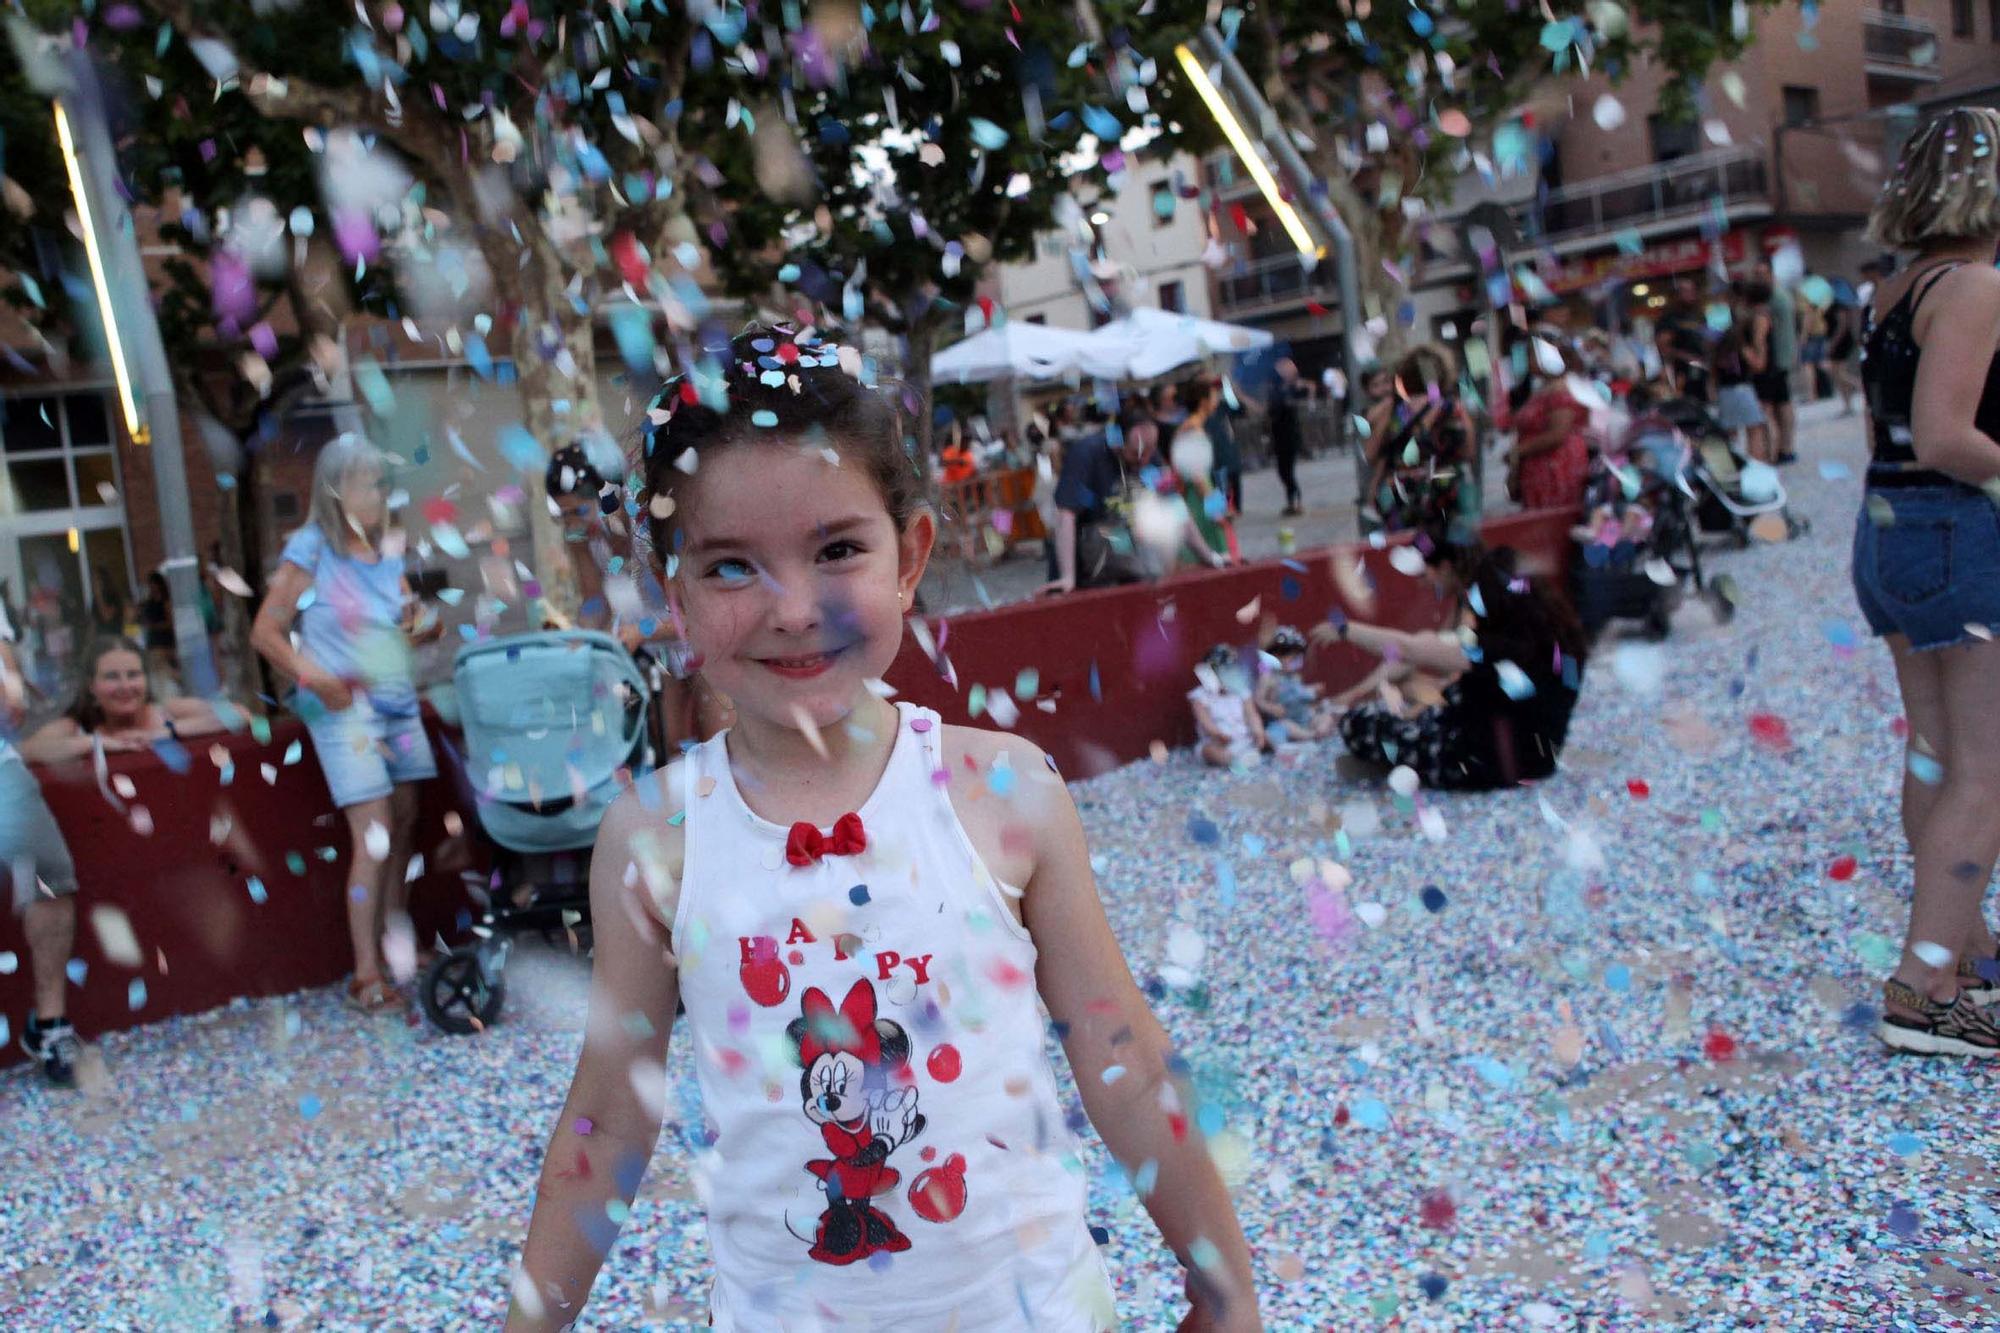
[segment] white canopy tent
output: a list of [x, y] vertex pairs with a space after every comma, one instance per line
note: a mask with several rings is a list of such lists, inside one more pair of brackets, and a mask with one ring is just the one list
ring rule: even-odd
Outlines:
[[1093, 355], [1092, 335], [1080, 331], [1022, 322], [1010, 322], [985, 329], [947, 348], [932, 358], [931, 367], [933, 382], [978, 383], [1012, 376], [1040, 380], [1060, 378], [1078, 370], [1085, 357]]
[[1212, 356], [1236, 355], [1272, 345], [1274, 336], [1263, 330], [1141, 306], [1089, 334], [1090, 351], [1079, 367], [1086, 373], [1109, 379], [1149, 380], [1177, 367]]

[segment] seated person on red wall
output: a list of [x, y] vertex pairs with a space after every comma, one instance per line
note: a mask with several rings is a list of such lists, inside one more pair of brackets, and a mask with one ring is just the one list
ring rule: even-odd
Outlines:
[[1471, 638], [1434, 632], [1411, 633], [1345, 620], [1317, 627], [1312, 636], [1318, 643], [1345, 642], [1382, 658], [1392, 669], [1379, 683], [1394, 686], [1403, 672], [1445, 680], [1440, 703], [1418, 707], [1391, 691], [1385, 700], [1358, 704], [1341, 717], [1340, 732], [1350, 755], [1370, 765], [1410, 767], [1425, 787], [1466, 790], [1499, 789], [1554, 774], [1580, 688], [1585, 654], [1582, 630], [1565, 603], [1538, 580], [1521, 574], [1512, 548], [1486, 549], [1475, 541], [1454, 543], [1439, 536], [1418, 539], [1435, 591], [1454, 608], [1454, 620]]
[[48, 764], [83, 758], [100, 747], [108, 753], [148, 750], [159, 741], [209, 735], [226, 729], [214, 707], [205, 700], [187, 697], [156, 702], [142, 651], [132, 640], [119, 636], [95, 639], [81, 660], [80, 676], [73, 701], [63, 714], [43, 724], [21, 743], [20, 752], [29, 762]]

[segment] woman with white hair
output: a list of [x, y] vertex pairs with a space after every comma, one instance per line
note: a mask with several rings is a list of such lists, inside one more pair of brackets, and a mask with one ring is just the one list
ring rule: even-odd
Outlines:
[[[403, 534], [388, 529], [385, 457], [365, 439], [349, 434], [324, 445], [316, 461], [309, 521], [290, 536], [253, 628], [252, 643], [273, 666], [300, 685], [292, 704], [305, 722], [335, 803], [345, 814], [352, 840], [347, 908], [356, 968], [347, 993], [350, 1005], [370, 1013], [401, 1011], [406, 1001], [384, 977], [384, 930], [400, 941], [399, 973], [415, 963], [404, 870], [412, 850], [419, 781], [437, 776], [436, 764], [419, 715], [410, 651], [419, 608], [404, 575]], [[433, 641], [442, 629], [433, 615], [418, 639]]]
[[1863, 340], [1862, 380], [1868, 409], [1871, 455], [1853, 549], [1853, 583], [1864, 618], [1892, 655], [1908, 727], [1902, 778], [1902, 825], [1912, 848], [1914, 884], [1904, 951], [1886, 986], [1878, 1036], [1895, 1050], [1989, 1058], [2000, 1054], [2000, 1030], [1986, 1006], [2000, 999], [2000, 959], [1982, 909], [2000, 839], [2000, 541], [2000, 270], [2000, 111], [1962, 106], [1939, 114], [1911, 137], [1873, 208], [1868, 233], [1877, 243], [1918, 252], [1912, 262], [1874, 291]]

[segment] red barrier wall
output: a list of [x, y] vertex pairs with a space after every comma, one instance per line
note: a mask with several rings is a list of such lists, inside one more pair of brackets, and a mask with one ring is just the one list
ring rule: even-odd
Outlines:
[[[1155, 740], [1174, 748], [1193, 743], [1195, 733], [1186, 695], [1194, 686], [1193, 668], [1214, 644], [1259, 644], [1278, 623], [1308, 629], [1339, 605], [1350, 617], [1407, 629], [1436, 626], [1446, 613], [1425, 578], [1401, 575], [1389, 564], [1389, 551], [1360, 545], [1317, 549], [1292, 560], [1264, 562], [1225, 570], [1186, 572], [1153, 584], [1090, 591], [964, 615], [931, 625], [958, 683], [953, 687], [914, 638], [908, 641], [887, 678], [903, 697], [935, 709], [949, 722], [970, 723], [973, 686], [1013, 697], [1018, 683], [1033, 683], [1033, 699], [1016, 699], [1021, 714], [1012, 729], [1048, 751], [1068, 777], [1087, 777], [1144, 757]], [[1565, 509], [1510, 516], [1485, 525], [1486, 542], [1519, 549], [1526, 564], [1560, 582], [1567, 574], [1573, 513]], [[1309, 677], [1337, 690], [1362, 678], [1375, 661], [1355, 648], [1316, 649], [1308, 665]], [[1372, 606], [1358, 605], [1337, 590], [1333, 562], [1352, 568], [1357, 557], [1375, 593]]]
[[[79, 870], [75, 956], [87, 967], [83, 985], [68, 986], [69, 1015], [85, 1037], [177, 1014], [205, 1011], [239, 996], [279, 994], [336, 981], [352, 968], [344, 905], [349, 839], [299, 722], [278, 720], [265, 746], [247, 734], [190, 740], [187, 772], [177, 774], [154, 752], [111, 756], [109, 774], [129, 779], [133, 793], [121, 815], [100, 790], [88, 762], [35, 768], [43, 790]], [[418, 939], [453, 930], [458, 910], [469, 905], [455, 870], [437, 868], [463, 859], [448, 845], [443, 816], [453, 802], [444, 783], [425, 783], [416, 847], [425, 855], [427, 874], [411, 887]], [[12, 1029], [0, 1065], [23, 1059], [17, 1042], [34, 995], [20, 917], [0, 913], [0, 949], [18, 957], [14, 973], [0, 976], [0, 1009]], [[139, 967], [116, 964], [105, 956], [91, 919], [94, 908], [122, 910], [140, 947]], [[219, 744], [235, 771], [227, 786], [209, 752]], [[263, 884], [267, 901], [254, 903], [248, 884], [253, 875]], [[144, 1001], [133, 1007], [132, 981], [144, 981]], [[294, 743], [302, 747], [299, 759], [288, 766], [283, 759]], [[267, 763], [276, 770], [268, 783], [260, 768]]]
[[[81, 887], [75, 955], [87, 968], [84, 984], [68, 988], [69, 1013], [85, 1038], [175, 1014], [203, 1011], [240, 996], [269, 995], [333, 983], [352, 966], [343, 906], [349, 838], [297, 721], [275, 723], [268, 745], [243, 735], [193, 741], [186, 773], [176, 773], [154, 753], [114, 756], [109, 771], [130, 779], [134, 793], [122, 815], [101, 793], [87, 763], [37, 769], [37, 775], [76, 860]], [[1031, 669], [1034, 689], [1013, 728], [1051, 753], [1067, 775], [1089, 776], [1147, 756], [1151, 744], [1188, 745], [1195, 734], [1186, 700], [1194, 666], [1214, 643], [1258, 643], [1276, 623], [1312, 626], [1338, 604], [1352, 617], [1409, 629], [1437, 625], [1445, 612], [1425, 580], [1396, 573], [1385, 551], [1363, 546], [1316, 550], [1296, 558], [999, 608], [931, 624], [959, 684], [950, 686], [912, 638], [888, 675], [901, 696], [937, 709], [949, 721], [969, 723], [972, 686], [1011, 696]], [[425, 784], [417, 842], [428, 868], [411, 893], [418, 939], [453, 933], [456, 916], [470, 905], [455, 871], [468, 849], [447, 836], [443, 817], [456, 801], [446, 782]], [[1568, 571], [1570, 512], [1544, 511], [1488, 523], [1487, 542], [1517, 547], [1531, 566], [1561, 577]], [[0, 952], [14, 952], [20, 965], [0, 980], [0, 1008], [17, 1038], [33, 996], [20, 917], [0, 913]], [[143, 955], [137, 969], [109, 961], [91, 924], [92, 909], [108, 905], [124, 912]], [[1359, 679], [1373, 662], [1355, 649], [1316, 651], [1309, 674], [1335, 689]], [[1372, 606], [1359, 605], [1337, 592], [1333, 562], [1358, 560], [1375, 592]], [[219, 743], [236, 767], [227, 786], [208, 752]], [[254, 903], [247, 886], [253, 874], [265, 885], [266, 902]], [[12, 1039], [0, 1053], [0, 1066], [23, 1058]], [[145, 982], [143, 1003], [130, 1005], [134, 979]], [[294, 742], [302, 747], [296, 763], [282, 762]], [[431, 718], [432, 741], [442, 757], [441, 735]], [[303, 859], [300, 872], [287, 866], [288, 853]]]

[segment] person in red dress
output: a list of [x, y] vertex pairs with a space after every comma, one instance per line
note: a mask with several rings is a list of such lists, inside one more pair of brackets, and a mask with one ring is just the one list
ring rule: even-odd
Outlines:
[[1556, 339], [1538, 334], [1528, 341], [1528, 368], [1534, 387], [1528, 399], [1511, 417], [1517, 440], [1509, 460], [1508, 493], [1527, 509], [1576, 507], [1580, 504], [1589, 463], [1588, 410], [1569, 389], [1566, 382], [1576, 365], [1573, 352]]

